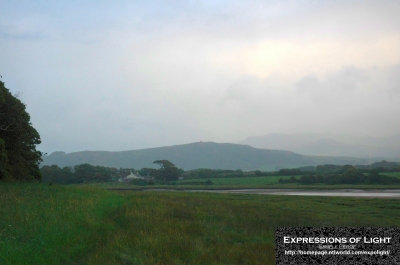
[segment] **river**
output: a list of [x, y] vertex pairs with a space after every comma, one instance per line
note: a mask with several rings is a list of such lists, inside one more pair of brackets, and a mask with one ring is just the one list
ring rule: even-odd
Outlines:
[[344, 197], [360, 197], [383, 198], [400, 198], [400, 190], [372, 190], [350, 189], [328, 190], [310, 190], [288, 189], [239, 189], [237, 190], [186, 190], [186, 192], [200, 192], [223, 193], [246, 194], [284, 195], [301, 196], [321, 196]]

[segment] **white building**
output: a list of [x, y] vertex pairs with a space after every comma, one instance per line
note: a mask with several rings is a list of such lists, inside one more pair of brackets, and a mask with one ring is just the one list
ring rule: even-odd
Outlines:
[[139, 179], [143, 179], [143, 177], [138, 174], [136, 174], [132, 172], [131, 171], [130, 175], [129, 175], [126, 177], [125, 178], [126, 180]]

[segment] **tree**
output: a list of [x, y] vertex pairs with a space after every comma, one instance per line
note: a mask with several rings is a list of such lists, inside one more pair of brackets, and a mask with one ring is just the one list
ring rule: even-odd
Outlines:
[[42, 182], [47, 183], [68, 184], [78, 183], [82, 183], [83, 181], [82, 179], [76, 178], [73, 172], [71, 167], [67, 167], [61, 168], [56, 165], [49, 166], [45, 165], [40, 170], [42, 174]]
[[8, 160], [7, 153], [6, 154], [4, 139], [3, 141], [0, 137], [0, 179], [6, 179], [10, 177]]
[[175, 165], [169, 161], [167, 160], [157, 160], [152, 163], [157, 164], [159, 164], [161, 167], [161, 169], [165, 169], [171, 167], [175, 167]]
[[158, 164], [162, 167], [159, 170], [158, 177], [160, 180], [169, 181], [174, 180], [178, 180], [178, 179], [181, 174], [181, 172], [174, 164], [167, 160], [157, 160], [152, 163], [157, 164]]
[[30, 117], [26, 110], [26, 106], [19, 100], [17, 96], [12, 95], [8, 89], [4, 86], [4, 82], [0, 81], [0, 179], [11, 179], [23, 181], [41, 180], [41, 175], [39, 165], [42, 156], [41, 152], [36, 150], [36, 145], [41, 142], [39, 133], [33, 127], [30, 121]]
[[149, 176], [154, 178], [156, 179], [160, 178], [158, 177], [159, 175], [159, 170], [157, 170], [153, 168], [141, 168], [143, 169], [139, 170], [139, 174], [142, 176]]
[[74, 178], [78, 179], [86, 183], [97, 182], [103, 182], [112, 181], [112, 176], [113, 172], [112, 168], [110, 168], [99, 166], [93, 166], [91, 165], [86, 163], [86, 164], [75, 165], [74, 168]]

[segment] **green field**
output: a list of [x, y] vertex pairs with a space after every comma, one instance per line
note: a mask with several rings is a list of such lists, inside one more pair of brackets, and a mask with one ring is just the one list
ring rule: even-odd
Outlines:
[[[223, 178], [211, 178], [212, 185], [191, 185], [191, 183], [205, 182], [209, 179], [186, 179], [178, 181], [173, 185], [156, 185], [153, 187], [149, 186], [145, 188], [161, 188], [184, 189], [250, 189], [261, 189], [265, 188], [269, 189], [274, 188], [319, 189], [390, 189], [400, 189], [400, 185], [380, 185], [340, 184], [334, 185], [322, 184], [306, 185], [295, 183], [279, 184], [279, 178], [286, 179], [291, 178], [291, 176], [263, 176], [261, 177], [245, 177]], [[392, 176], [400, 178], [400, 172], [393, 173], [384, 173], [384, 175]]]
[[34, 184], [8, 184], [0, 183], [1, 212], [0, 227], [0, 264], [275, 264], [275, 227], [329, 226], [382, 227], [397, 226], [400, 213], [399, 201], [394, 199], [299, 197], [262, 195], [134, 191], [117, 192], [88, 186], [66, 186]]
[[396, 177], [400, 178], [400, 172], [392, 172], [388, 173], [382, 173], [382, 175], [388, 175], [386, 176]]
[[[280, 178], [286, 179], [291, 177], [289, 176], [266, 176], [264, 177], [246, 177], [224, 178], [214, 178], [210, 179], [214, 185], [256, 185], [273, 184], [277, 184]], [[191, 182], [206, 181], [207, 179], [190, 179], [186, 180], [182, 180], [177, 183], [181, 184], [189, 183]]]

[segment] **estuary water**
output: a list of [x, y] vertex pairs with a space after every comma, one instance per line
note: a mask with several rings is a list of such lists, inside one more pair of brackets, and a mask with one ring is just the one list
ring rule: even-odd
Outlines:
[[187, 192], [201, 192], [224, 193], [252, 194], [261, 194], [282, 195], [305, 196], [321, 196], [344, 197], [360, 197], [383, 198], [400, 198], [400, 190], [372, 190], [350, 189], [328, 190], [308, 190], [286, 189], [240, 189], [236, 190], [187, 190]]

